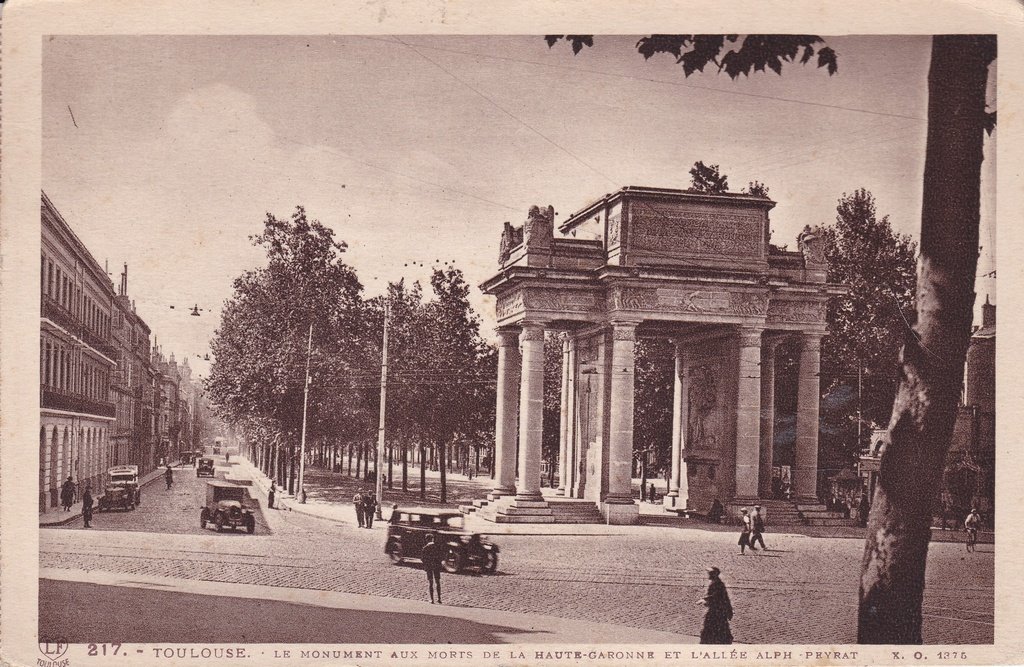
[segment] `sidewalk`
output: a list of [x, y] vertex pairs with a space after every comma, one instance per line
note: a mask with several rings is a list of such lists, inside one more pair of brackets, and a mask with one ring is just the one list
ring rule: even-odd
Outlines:
[[[60, 526], [72, 522], [82, 516], [82, 503], [80, 500], [72, 505], [70, 511], [66, 512], [59, 508], [48, 511], [39, 515], [39, 527]], [[158, 468], [144, 475], [140, 479], [140, 489], [163, 476], [164, 472], [163, 468]], [[94, 498], [94, 512], [100, 495], [100, 489], [97, 489]], [[172, 468], [181, 466], [180, 460], [172, 464]]]
[[[155, 576], [66, 569], [42, 568], [38, 576], [43, 579], [135, 588], [199, 595], [281, 602], [332, 610], [347, 610], [361, 614], [371, 612], [435, 617], [435, 623], [449, 625], [455, 620], [493, 627], [498, 638], [509, 644], [561, 643], [575, 646], [620, 643], [690, 644], [699, 641], [695, 636], [536, 614], [528, 614], [477, 607], [431, 604], [427, 601], [381, 597], [369, 595], [263, 585], [179, 579]], [[401, 617], [395, 619], [394, 627], [401, 627]]]
[[[620, 536], [668, 528], [679, 530], [710, 532], [738, 532], [735, 526], [710, 524], [697, 519], [686, 519], [664, 511], [659, 503], [639, 502], [641, 523], [637, 525], [565, 524], [497, 524], [471, 514], [466, 516], [465, 525], [468, 530], [489, 535]], [[275, 504], [276, 509], [298, 512], [355, 528], [357, 524], [353, 507], [350, 502], [332, 502], [310, 499], [304, 504], [278, 489]], [[781, 526], [775, 528], [769, 527], [771, 534], [836, 539], [865, 539], [866, 528], [857, 527]], [[253, 494], [265, 510], [267, 492], [271, 480], [243, 456], [232, 457], [232, 464], [237, 462], [238, 476], [248, 475], [252, 480]], [[963, 542], [965, 538], [962, 532], [932, 529], [932, 542]], [[384, 520], [374, 522], [373, 530], [386, 529], [391, 504], [385, 500], [383, 511]], [[994, 543], [994, 532], [982, 530], [979, 534], [979, 543]], [[555, 490], [546, 487], [541, 490], [546, 495], [553, 494]], [[415, 506], [402, 506], [406, 509]], [[265, 515], [273, 513], [266, 510]]]

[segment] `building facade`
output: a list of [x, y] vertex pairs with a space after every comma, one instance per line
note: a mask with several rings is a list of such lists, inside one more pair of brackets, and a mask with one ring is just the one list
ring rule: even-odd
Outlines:
[[76, 485], [76, 498], [88, 483], [95, 489], [101, 487], [106, 469], [116, 458], [114, 443], [116, 404], [111, 399], [111, 386], [117, 366], [118, 352], [113, 338], [114, 292], [111, 281], [43, 192], [41, 207], [40, 407], [40, 512], [60, 507], [60, 487], [69, 477]]

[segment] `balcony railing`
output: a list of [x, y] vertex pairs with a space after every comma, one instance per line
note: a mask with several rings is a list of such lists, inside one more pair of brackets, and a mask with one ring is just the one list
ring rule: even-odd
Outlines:
[[91, 331], [70, 311], [64, 307], [51, 297], [44, 295], [42, 302], [42, 315], [61, 326], [73, 335], [77, 336], [87, 344], [109, 358], [116, 360], [118, 355], [116, 347]]
[[80, 395], [44, 388], [42, 391], [41, 406], [45, 408], [114, 418], [116, 411], [115, 403], [90, 399]]

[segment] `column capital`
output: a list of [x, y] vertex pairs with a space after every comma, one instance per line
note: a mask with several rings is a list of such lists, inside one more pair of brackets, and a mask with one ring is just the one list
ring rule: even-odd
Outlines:
[[760, 347], [762, 344], [762, 336], [764, 329], [759, 327], [740, 327], [738, 330], [738, 339], [741, 347]]
[[623, 341], [636, 342], [636, 329], [639, 323], [636, 321], [627, 321], [615, 320], [610, 323], [612, 328], [613, 340], [618, 341]]
[[498, 337], [498, 347], [512, 347], [517, 345], [520, 332], [518, 328], [508, 327], [499, 327], [495, 329], [495, 331]]
[[824, 334], [816, 332], [798, 334], [797, 339], [800, 346], [803, 351], [812, 352], [820, 351], [821, 344], [821, 340]]
[[519, 342], [529, 341], [544, 340], [545, 328], [543, 322], [530, 321], [528, 322], [522, 322], [522, 327], [519, 337]]

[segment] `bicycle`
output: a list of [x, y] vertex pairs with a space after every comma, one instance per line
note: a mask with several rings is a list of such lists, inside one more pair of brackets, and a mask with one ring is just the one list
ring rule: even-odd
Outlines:
[[968, 552], [975, 552], [975, 549], [977, 541], [977, 529], [967, 529], [966, 548]]

